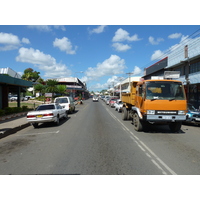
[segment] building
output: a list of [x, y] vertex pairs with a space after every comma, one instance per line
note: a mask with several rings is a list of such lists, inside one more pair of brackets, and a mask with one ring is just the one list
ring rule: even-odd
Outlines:
[[79, 97], [81, 96], [84, 100], [85, 99], [89, 98], [89, 93], [87, 89], [86, 83], [81, 82], [78, 78], [74, 77], [68, 77], [66, 78], [59, 78], [55, 79], [60, 83], [58, 84], [65, 85], [66, 85], [67, 89], [67, 92], [70, 94], [68, 95], [74, 97], [72, 98]]
[[4, 109], [2, 108], [8, 107], [8, 97], [9, 93], [16, 94], [18, 98], [17, 102], [17, 106], [20, 107], [20, 97], [21, 93], [26, 92], [26, 90], [28, 87], [32, 87], [32, 82], [24, 80], [22, 80], [20, 75], [11, 69], [9, 68], [0, 68], [0, 109]]
[[200, 106], [200, 36], [199, 38], [200, 33], [199, 33], [197, 34], [196, 34], [192, 37], [186, 39], [182, 42], [174, 47], [169, 53], [166, 57], [154, 64], [146, 68], [145, 71], [143, 78], [146, 79], [150, 79], [151, 76], [163, 76], [165, 71], [179, 71], [180, 73], [180, 78], [176, 79], [182, 81], [185, 87], [188, 103], [189, 103], [193, 104], [195, 108], [199, 108]]

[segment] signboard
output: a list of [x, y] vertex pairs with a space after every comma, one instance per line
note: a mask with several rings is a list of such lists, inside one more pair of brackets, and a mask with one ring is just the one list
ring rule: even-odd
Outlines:
[[180, 72], [178, 71], [165, 71], [164, 74], [164, 78], [172, 78], [176, 79], [180, 78]]
[[52, 93], [45, 93], [45, 97], [52, 97]]

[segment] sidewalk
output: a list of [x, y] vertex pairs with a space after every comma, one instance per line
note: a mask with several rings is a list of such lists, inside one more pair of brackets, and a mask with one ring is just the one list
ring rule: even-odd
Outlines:
[[13, 134], [20, 130], [29, 126], [31, 125], [28, 123], [27, 122], [26, 116], [27, 112], [23, 112], [25, 113], [22, 113], [18, 116], [14, 115], [16, 116], [11, 116], [10, 119], [1, 119], [0, 122], [0, 139], [5, 137], [11, 134]]

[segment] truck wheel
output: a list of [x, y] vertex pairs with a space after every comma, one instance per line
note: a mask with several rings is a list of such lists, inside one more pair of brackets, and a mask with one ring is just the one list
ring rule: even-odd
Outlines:
[[127, 120], [128, 114], [128, 112], [125, 106], [124, 108], [123, 106], [122, 111], [122, 120]]
[[133, 122], [134, 128], [136, 131], [142, 131], [143, 130], [143, 126], [141, 120], [140, 120], [138, 115], [139, 114], [135, 113], [133, 118]]
[[178, 132], [180, 130], [182, 123], [180, 122], [173, 122], [169, 124], [169, 129], [170, 127], [171, 132]]

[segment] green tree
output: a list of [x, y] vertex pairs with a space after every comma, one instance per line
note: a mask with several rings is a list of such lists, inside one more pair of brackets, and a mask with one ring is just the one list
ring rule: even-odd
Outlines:
[[52, 97], [51, 101], [53, 102], [54, 97], [54, 93], [58, 92], [57, 85], [58, 85], [58, 81], [57, 81], [54, 79], [48, 79], [46, 82], [46, 92], [51, 93], [52, 93]]
[[31, 68], [28, 68], [24, 70], [24, 74], [22, 75], [22, 79], [25, 80], [35, 82], [40, 76], [39, 77], [40, 72], [35, 71]]
[[44, 95], [46, 86], [42, 84], [36, 84], [38, 85], [34, 85], [34, 90], [42, 94], [43, 95]]
[[61, 94], [62, 95], [63, 95], [67, 93], [66, 90], [67, 89], [66, 85], [57, 85], [57, 92]]

